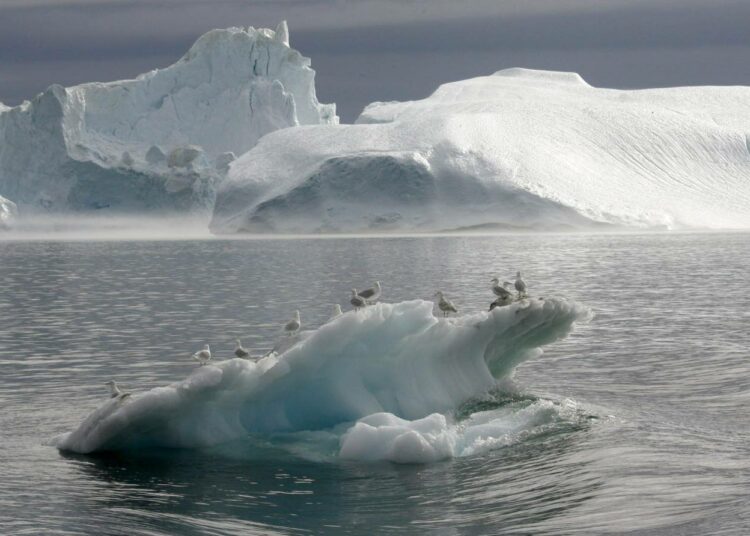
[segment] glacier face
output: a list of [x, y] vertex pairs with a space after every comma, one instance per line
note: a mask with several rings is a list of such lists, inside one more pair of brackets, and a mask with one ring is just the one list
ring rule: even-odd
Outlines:
[[256, 147], [233, 162], [228, 177], [219, 188], [211, 226], [213, 232], [299, 232], [405, 230], [436, 230], [493, 226], [557, 229], [596, 226], [617, 226], [657, 228], [748, 228], [750, 219], [750, 87], [692, 87], [628, 91], [594, 88], [574, 73], [509, 69], [488, 76], [441, 85], [429, 98], [411, 102], [373, 103], [366, 108], [354, 125], [300, 127], [268, 134]]
[[266, 133], [290, 126], [338, 122], [334, 106], [317, 103], [310, 60], [289, 47], [289, 33], [284, 22], [276, 30], [231, 28], [211, 31], [202, 36], [178, 62], [164, 69], [155, 70], [130, 80], [107, 83], [90, 83], [68, 88], [54, 85], [31, 101], [14, 108], [0, 107], [0, 191], [31, 211], [85, 211], [107, 208], [114, 211], [180, 211], [212, 207], [216, 183], [223, 178], [228, 164], [226, 155], [246, 153]]

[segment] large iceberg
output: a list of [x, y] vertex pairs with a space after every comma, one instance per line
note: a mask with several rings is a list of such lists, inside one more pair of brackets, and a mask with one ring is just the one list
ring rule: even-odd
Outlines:
[[105, 208], [121, 212], [211, 210], [217, 182], [223, 178], [230, 160], [253, 147], [265, 133], [291, 126], [338, 122], [334, 106], [318, 103], [309, 59], [289, 47], [289, 33], [284, 21], [276, 30], [231, 28], [211, 31], [202, 36], [178, 62], [166, 68], [145, 73], [135, 79], [108, 83], [92, 83], [66, 88], [55, 84], [32, 100], [13, 108], [0, 105], [0, 191], [31, 211], [87, 211]]
[[[447, 319], [433, 316], [433, 303], [419, 300], [392, 304], [383, 303], [344, 314], [315, 330], [287, 339], [278, 354], [271, 354], [256, 362], [236, 358], [196, 368], [186, 380], [121, 399], [110, 399], [89, 415], [77, 429], [52, 440], [60, 450], [82, 453], [152, 447], [194, 448], [212, 446], [250, 436], [329, 430], [334, 427], [353, 425], [342, 441], [342, 457], [361, 459], [393, 459], [397, 461], [428, 461], [477, 447], [477, 442], [464, 435], [462, 446], [448, 438], [452, 433], [443, 414], [450, 413], [466, 401], [498, 387], [498, 381], [509, 378], [520, 363], [541, 354], [540, 347], [567, 336], [574, 323], [589, 316], [588, 308], [560, 299], [531, 299], [491, 311]], [[502, 424], [474, 416], [472, 428], [476, 440], [492, 427], [510, 431], [543, 417], [547, 409], [541, 406]], [[421, 459], [411, 446], [400, 456], [391, 456], [394, 440], [418, 447], [428, 439], [441, 445], [429, 445]], [[400, 435], [387, 424], [403, 428]], [[366, 438], [373, 436], [382, 449]], [[436, 436], [447, 437], [450, 444], [444, 442]]]
[[403, 230], [437, 230], [497, 226], [553, 229], [598, 226], [624, 226], [668, 228], [750, 228], [750, 87], [692, 87], [625, 91], [590, 87], [577, 73], [509, 69], [487, 76], [442, 85], [428, 98], [411, 102], [371, 103], [353, 125], [301, 127], [269, 134], [253, 149], [232, 163], [228, 179], [220, 185], [211, 226], [213, 232], [301, 232]]

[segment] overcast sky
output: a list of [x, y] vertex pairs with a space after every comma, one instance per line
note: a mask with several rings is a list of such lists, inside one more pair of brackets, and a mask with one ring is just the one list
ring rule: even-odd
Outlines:
[[316, 71], [318, 96], [322, 102], [336, 102], [343, 121], [352, 121], [368, 102], [379, 100], [403, 100], [425, 97], [441, 83], [486, 74], [508, 67], [526, 67], [576, 71], [595, 86], [630, 88], [679, 85], [734, 84], [750, 85], [750, 0], [237, 0], [0, 0], [0, 101], [13, 105], [38, 93], [54, 82], [69, 85], [89, 81], [105, 81], [131, 77], [153, 68], [166, 66], [178, 59], [198, 36], [211, 28], [247, 25], [273, 27], [283, 18], [289, 21], [292, 46], [311, 58]]

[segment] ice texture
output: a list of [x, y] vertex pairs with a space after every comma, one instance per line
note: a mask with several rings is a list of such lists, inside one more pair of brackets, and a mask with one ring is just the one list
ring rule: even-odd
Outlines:
[[538, 400], [521, 409], [513, 406], [492, 410], [476, 412], [460, 422], [454, 422], [443, 414], [433, 413], [424, 418], [411, 421], [400, 418], [390, 413], [381, 413], [370, 415], [361, 419], [344, 433], [340, 440], [340, 458], [371, 462], [384, 460], [396, 463], [430, 463], [449, 458], [480, 454], [518, 441], [522, 435], [542, 431], [546, 427], [558, 422], [574, 413], [575, 403], [567, 399], [561, 404], [546, 400]]
[[302, 125], [338, 122], [334, 106], [317, 102], [310, 60], [288, 46], [288, 31], [284, 22], [278, 35], [273, 30], [232, 28], [207, 32], [173, 65], [141, 75], [135, 79], [106, 83], [89, 83], [67, 88], [55, 84], [32, 100], [13, 108], [0, 107], [0, 190], [23, 208], [50, 211], [86, 211], [105, 208], [122, 212], [211, 210], [217, 182], [224, 178], [213, 159], [225, 153], [241, 154], [253, 147], [261, 136], [279, 128]]
[[690, 87], [626, 91], [591, 87], [576, 73], [510, 69], [487, 76], [444, 84], [423, 101], [370, 103], [353, 125], [303, 127], [274, 132], [232, 164], [228, 179], [220, 187], [210, 228], [217, 233], [250, 232], [299, 232], [403, 230], [436, 230], [495, 226], [562, 229], [580, 227], [620, 226], [646, 228], [750, 228], [750, 87]]
[[[81, 453], [150, 447], [203, 448], [255, 434], [325, 430], [376, 414], [387, 413], [398, 419], [427, 419], [428, 428], [445, 428], [442, 419], [430, 414], [450, 412], [465, 401], [496, 388], [498, 380], [509, 379], [518, 363], [541, 354], [540, 347], [567, 336], [575, 321], [587, 318], [589, 310], [573, 302], [559, 299], [532, 299], [488, 312], [446, 319], [433, 316], [433, 303], [420, 300], [391, 304], [381, 303], [357, 312], [347, 312], [317, 329], [286, 340], [278, 355], [270, 355], [256, 362], [236, 358], [196, 368], [187, 379], [120, 400], [107, 400], [74, 431], [52, 440], [59, 449]], [[373, 428], [383, 444], [389, 441], [380, 418], [373, 417], [355, 426], [342, 444], [344, 456], [365, 459], [388, 458], [386, 446], [374, 454], [363, 453], [357, 445], [364, 423]], [[436, 446], [436, 458], [446, 455], [442, 447]], [[421, 434], [424, 429], [419, 423], [409, 425]]]
[[7, 230], [12, 227], [17, 216], [17, 207], [13, 202], [1, 196], [0, 197], [0, 230]]

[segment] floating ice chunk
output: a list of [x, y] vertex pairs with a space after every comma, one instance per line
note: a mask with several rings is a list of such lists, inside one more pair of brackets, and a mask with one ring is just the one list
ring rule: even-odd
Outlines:
[[[362, 434], [375, 434], [385, 446], [378, 454], [397, 461], [411, 461], [421, 457], [442, 458], [449, 447], [439, 438], [430, 438], [444, 428], [444, 417], [430, 415], [449, 412], [467, 400], [497, 387], [497, 380], [510, 377], [518, 363], [541, 354], [540, 347], [566, 336], [576, 321], [588, 317], [588, 309], [563, 299], [531, 300], [495, 310], [448, 319], [434, 317], [432, 302], [418, 300], [393, 304], [380, 303], [356, 312], [348, 312], [316, 329], [288, 338], [278, 351], [255, 362], [238, 358], [198, 368], [186, 380], [133, 396], [118, 409], [98, 410], [74, 431], [53, 440], [58, 448], [82, 453], [154, 446], [187, 448], [214, 445], [253, 434], [322, 430], [367, 417], [358, 427]], [[356, 458], [362, 450], [356, 432], [344, 450]], [[418, 421], [406, 426], [398, 418]], [[404, 426], [411, 432], [400, 439]], [[401, 427], [395, 436], [389, 427]]]
[[450, 458], [479, 454], [518, 441], [519, 434], [532, 432], [563, 418], [567, 408], [546, 400], [538, 400], [521, 409], [513, 405], [500, 409], [476, 413], [460, 423], [453, 422], [441, 414], [432, 414], [424, 418], [410, 421], [388, 413], [381, 413], [362, 418], [341, 436], [339, 456], [343, 459], [366, 461], [389, 461], [397, 463], [429, 463]]
[[399, 463], [428, 463], [453, 456], [455, 438], [450, 432], [445, 415], [434, 413], [424, 418], [412, 421], [401, 419], [389, 413], [379, 413], [363, 418], [345, 433], [341, 440], [340, 457], [344, 459], [353, 459], [363, 461], [387, 460]]

